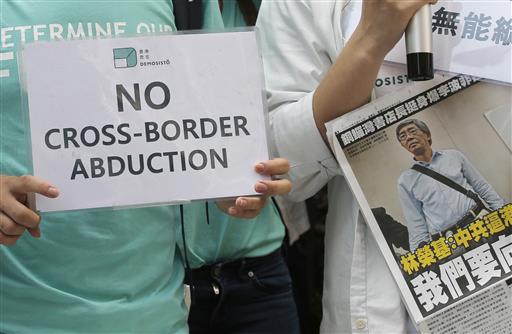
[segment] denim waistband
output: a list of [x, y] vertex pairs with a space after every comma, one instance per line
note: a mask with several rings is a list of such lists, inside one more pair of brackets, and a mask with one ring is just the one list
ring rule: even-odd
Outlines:
[[[260, 266], [265, 266], [279, 261], [282, 257], [281, 248], [279, 248], [274, 251], [266, 255], [258, 257], [237, 259], [232, 261], [221, 262], [203, 266], [199, 268], [190, 270], [194, 281], [201, 280], [207, 280], [213, 277], [217, 277], [223, 274], [231, 274], [229, 273], [237, 274], [243, 270], [248, 270], [256, 268]], [[191, 284], [190, 277], [185, 277], [185, 284]]]

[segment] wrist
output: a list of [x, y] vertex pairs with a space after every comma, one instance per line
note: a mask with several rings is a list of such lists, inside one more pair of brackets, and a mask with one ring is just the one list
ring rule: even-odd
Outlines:
[[384, 38], [380, 38], [369, 32], [369, 29], [365, 28], [361, 25], [358, 25], [356, 29], [350, 38], [346, 46], [352, 48], [357, 51], [358, 54], [365, 57], [373, 57], [376, 61], [380, 62], [384, 59], [386, 55], [391, 49], [386, 45]]

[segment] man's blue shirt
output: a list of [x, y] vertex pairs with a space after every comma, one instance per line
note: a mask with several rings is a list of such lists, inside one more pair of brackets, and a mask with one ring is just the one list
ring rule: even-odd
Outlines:
[[[406, 220], [409, 233], [409, 242], [411, 250], [416, 249], [421, 241], [430, 241], [430, 235], [438, 233], [452, 226], [461, 218], [475, 205], [474, 201], [465, 195], [439, 182], [428, 176], [414, 170], [408, 169], [402, 173], [398, 181], [398, 190], [403, 212]], [[497, 209], [504, 205], [504, 201], [465, 156], [457, 150], [443, 150], [434, 152], [430, 163], [416, 162], [449, 178], [465, 188], [474, 191], [493, 210]]]

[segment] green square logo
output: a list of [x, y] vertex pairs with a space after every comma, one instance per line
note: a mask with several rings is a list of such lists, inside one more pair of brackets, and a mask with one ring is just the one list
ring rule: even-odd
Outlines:
[[117, 68], [126, 68], [135, 67], [137, 64], [137, 53], [135, 49], [133, 48], [115, 48], [117, 49], [113, 49], [114, 61], [114, 67]]

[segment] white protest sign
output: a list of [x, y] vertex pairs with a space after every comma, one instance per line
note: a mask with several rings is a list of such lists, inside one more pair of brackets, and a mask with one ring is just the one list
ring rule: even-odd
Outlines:
[[262, 177], [254, 172], [254, 163], [268, 159], [265, 122], [262, 67], [254, 31], [196, 34], [57, 42], [42, 42], [27, 45], [21, 55], [28, 97], [33, 173], [57, 186], [62, 194], [57, 200], [36, 196], [36, 209], [50, 211], [153, 204], [254, 194], [254, 184]]
[[[512, 4], [511, 0], [475, 1], [441, 1], [432, 6], [432, 19], [434, 66], [436, 70], [466, 74], [512, 84]], [[405, 42], [403, 38], [397, 45], [386, 57], [387, 61], [405, 64], [406, 60]]]
[[[432, 14], [434, 66], [436, 70], [470, 75], [491, 80], [512, 84], [512, 2], [508, 0], [460, 1], [440, 0], [431, 7]], [[362, 5], [362, 0], [350, 1], [344, 11], [350, 12], [349, 19], [345, 24], [347, 36], [350, 36], [359, 22]], [[386, 57], [386, 61], [402, 64], [406, 63], [405, 39], [403, 37]]]

